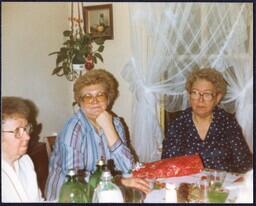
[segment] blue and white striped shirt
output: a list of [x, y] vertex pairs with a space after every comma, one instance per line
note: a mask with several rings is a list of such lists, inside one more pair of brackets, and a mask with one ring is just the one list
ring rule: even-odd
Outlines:
[[78, 169], [84, 169], [90, 172], [94, 171], [96, 168], [96, 162], [101, 158], [99, 157], [104, 156], [106, 160], [113, 159], [117, 170], [121, 170], [125, 174], [134, 166], [134, 160], [129, 148], [127, 146], [127, 142], [124, 127], [118, 117], [113, 117], [113, 122], [120, 139], [117, 140], [113, 146], [109, 147], [105, 135], [102, 130], [98, 133], [97, 133], [84, 114], [81, 107], [78, 112], [73, 115], [66, 123], [64, 127], [59, 134], [56, 140], [55, 146], [50, 158], [49, 167], [49, 173], [46, 185], [45, 194], [47, 200], [54, 200], [58, 199], [60, 189], [65, 180], [66, 175], [68, 170], [73, 168]]

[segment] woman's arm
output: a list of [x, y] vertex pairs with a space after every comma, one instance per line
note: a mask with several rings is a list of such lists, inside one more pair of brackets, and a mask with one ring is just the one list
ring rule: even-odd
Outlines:
[[110, 147], [112, 147], [119, 138], [119, 137], [115, 129], [113, 122], [113, 117], [109, 112], [105, 111], [98, 116], [96, 120], [97, 122], [103, 130], [105, 135], [107, 139], [108, 145]]
[[148, 181], [142, 178], [132, 177], [124, 177], [120, 175], [118, 175], [114, 177], [113, 182], [119, 186], [121, 186], [120, 185], [125, 187], [134, 188], [143, 192], [146, 194], [150, 192], [151, 191], [150, 184]]
[[[123, 125], [121, 121], [118, 117], [113, 117], [113, 119], [111, 120], [113, 127], [112, 129], [115, 130], [112, 132], [116, 134], [115, 135], [116, 140], [112, 142], [114, 143], [112, 145], [108, 145], [110, 153], [111, 159], [113, 159], [115, 164], [116, 168], [126, 174], [133, 168], [134, 163], [134, 159], [129, 148], [128, 149], [127, 141], [126, 137], [127, 138], [125, 130]], [[110, 134], [110, 133], [105, 132], [107, 131], [105, 129], [104, 132], [106, 136]]]
[[67, 172], [70, 169], [76, 168], [77, 169], [84, 169], [85, 167], [85, 155], [84, 151], [85, 145], [85, 138], [83, 138], [84, 134], [82, 132], [82, 126], [80, 122], [78, 121], [72, 121], [74, 122], [70, 122], [70, 124], [65, 127], [62, 133], [60, 138], [58, 138], [58, 143], [61, 162], [61, 166], [63, 171]]

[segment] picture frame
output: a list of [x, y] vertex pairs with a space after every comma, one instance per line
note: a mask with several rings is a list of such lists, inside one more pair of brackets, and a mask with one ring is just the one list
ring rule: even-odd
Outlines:
[[113, 25], [113, 15], [112, 4], [103, 4], [105, 5], [85, 6], [83, 7], [84, 27], [85, 32], [92, 34], [92, 36], [96, 38], [99, 37], [106, 39], [112, 39], [114, 38]]

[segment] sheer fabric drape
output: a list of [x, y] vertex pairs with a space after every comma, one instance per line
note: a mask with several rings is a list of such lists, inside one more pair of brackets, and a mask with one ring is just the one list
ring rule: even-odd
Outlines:
[[238, 121], [243, 129], [248, 144], [252, 147], [253, 135], [253, 121], [252, 117], [253, 103], [252, 101], [253, 81], [252, 48], [252, 4], [235, 3], [130, 3], [129, 8], [131, 35], [132, 56], [122, 71], [122, 77], [129, 82], [131, 90], [133, 94], [133, 104], [131, 132], [132, 143], [139, 157], [140, 161], [152, 161], [160, 159], [163, 136], [163, 132], [161, 131], [157, 109], [164, 96], [164, 106], [167, 111], [177, 111], [188, 107], [188, 98], [184, 86], [188, 72], [195, 66], [204, 67], [208, 66], [213, 67], [222, 72], [229, 85], [227, 94], [223, 100], [221, 106], [226, 108], [230, 112], [235, 112]]

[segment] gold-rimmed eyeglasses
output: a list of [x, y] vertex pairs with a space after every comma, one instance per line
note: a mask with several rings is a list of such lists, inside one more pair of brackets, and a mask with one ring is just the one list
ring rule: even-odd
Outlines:
[[33, 130], [32, 124], [29, 124], [25, 127], [19, 127], [14, 130], [6, 131], [1, 131], [4, 133], [12, 133], [16, 136], [15, 137], [19, 139], [20, 138], [24, 135], [24, 132], [28, 133], [26, 134], [31, 134]]
[[86, 104], [92, 104], [93, 102], [93, 101], [97, 100], [97, 102], [102, 102], [107, 101], [107, 96], [105, 92], [98, 92], [100, 93], [96, 94], [96, 96], [90, 95], [92, 94], [86, 94], [82, 96], [81, 95], [81, 100]]
[[190, 93], [190, 95], [191, 99], [195, 100], [199, 100], [201, 96], [202, 97], [204, 97], [202, 98], [206, 101], [211, 101], [216, 94], [211, 92], [200, 92], [196, 90], [192, 90]]

